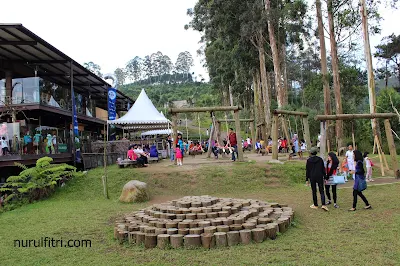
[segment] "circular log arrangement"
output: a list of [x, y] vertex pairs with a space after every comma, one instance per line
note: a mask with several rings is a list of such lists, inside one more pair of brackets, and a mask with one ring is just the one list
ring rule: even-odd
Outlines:
[[268, 239], [276, 239], [278, 233], [284, 233], [289, 229], [294, 217], [294, 211], [287, 204], [271, 203], [252, 199], [220, 198], [209, 196], [188, 196], [180, 199], [169, 201], [165, 203], [153, 205], [149, 207], [123, 216], [116, 220], [114, 230], [114, 237], [119, 243], [128, 242], [133, 245], [142, 245], [146, 248], [153, 248], [157, 247], [161, 249], [178, 248], [209, 248], [232, 246], [240, 244], [260, 243]]

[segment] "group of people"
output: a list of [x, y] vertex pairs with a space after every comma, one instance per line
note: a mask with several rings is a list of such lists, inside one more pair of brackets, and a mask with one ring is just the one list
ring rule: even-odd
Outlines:
[[150, 148], [149, 145], [142, 146], [135, 144], [134, 144], [129, 147], [127, 154], [128, 159], [133, 161], [137, 161], [138, 164], [144, 167], [148, 167], [148, 159], [151, 157], [158, 157], [158, 151], [156, 145], [152, 145]]
[[[365, 175], [364, 162], [369, 162], [369, 166], [367, 163], [367, 173], [371, 172], [370, 178], [372, 179], [372, 174], [371, 161], [368, 157], [368, 152], [363, 156], [361, 152], [353, 149], [352, 145], [349, 145], [346, 154], [346, 160], [347, 164], [345, 168], [339, 166], [340, 162], [335, 153], [331, 152], [328, 155], [327, 161], [325, 163], [321, 157], [317, 156], [318, 148], [316, 147], [311, 148], [310, 152], [311, 156], [308, 158], [306, 166], [306, 185], [311, 186], [312, 192], [313, 204], [309, 207], [313, 209], [318, 209], [317, 192], [317, 186], [320, 194], [322, 209], [328, 211], [327, 205], [331, 204], [331, 197], [330, 190], [332, 190], [333, 201], [335, 209], [339, 207], [337, 203], [337, 184], [332, 177], [336, 176], [341, 170], [346, 177], [348, 173], [351, 174], [354, 180], [353, 191], [353, 203], [352, 208], [348, 211], [356, 211], [357, 199], [359, 197], [365, 202], [365, 209], [370, 209], [371, 206], [362, 191], [366, 189], [366, 184], [368, 176]], [[325, 194], [328, 199], [326, 202]]]

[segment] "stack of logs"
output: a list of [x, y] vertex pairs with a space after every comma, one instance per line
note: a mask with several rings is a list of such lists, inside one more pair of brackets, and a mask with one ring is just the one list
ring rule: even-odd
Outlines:
[[219, 198], [208, 196], [188, 196], [180, 199], [171, 201], [161, 204], [154, 205], [142, 210], [134, 212], [116, 220], [114, 231], [114, 236], [121, 243], [128, 241], [132, 244], [143, 245], [147, 248], [157, 247], [161, 249], [182, 247], [191, 248], [203, 247], [207, 248], [231, 246], [239, 244], [248, 244], [252, 242], [260, 243], [267, 239], [275, 239], [278, 232], [283, 233], [287, 230], [294, 218], [294, 211], [285, 204], [281, 204], [249, 199]]

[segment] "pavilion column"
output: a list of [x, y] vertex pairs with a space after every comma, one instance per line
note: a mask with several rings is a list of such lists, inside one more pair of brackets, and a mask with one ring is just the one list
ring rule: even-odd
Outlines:
[[278, 160], [278, 119], [278, 115], [274, 114], [273, 116], [272, 133], [272, 159], [274, 160]]
[[237, 141], [238, 159], [238, 161], [244, 161], [243, 153], [242, 142], [241, 132], [240, 125], [239, 112], [237, 109], [235, 112], [234, 110], [234, 115], [236, 131]]
[[386, 134], [387, 139], [390, 153], [390, 155], [392, 162], [392, 168], [394, 172], [394, 176], [397, 178], [398, 178], [399, 172], [397, 157], [396, 147], [394, 141], [393, 137], [390, 123], [389, 119], [385, 119], [384, 122]]
[[5, 72], [6, 88], [6, 102], [9, 101], [9, 103], [12, 103], [11, 99], [12, 95], [12, 73], [11, 71], [7, 71]]

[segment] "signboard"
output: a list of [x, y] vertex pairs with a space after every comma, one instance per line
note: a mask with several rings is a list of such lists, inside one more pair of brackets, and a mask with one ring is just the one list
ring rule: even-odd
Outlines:
[[81, 162], [81, 158], [79, 140], [79, 129], [77, 116], [76, 107], [76, 103], [75, 99], [74, 90], [72, 90], [72, 96], [71, 94], [72, 100], [72, 104], [73, 122], [73, 130], [75, 138], [75, 150], [76, 148], [75, 158], [76, 162], [80, 163]]
[[117, 99], [116, 89], [114, 88], [108, 88], [108, 120], [115, 120], [116, 118], [116, 97]]

